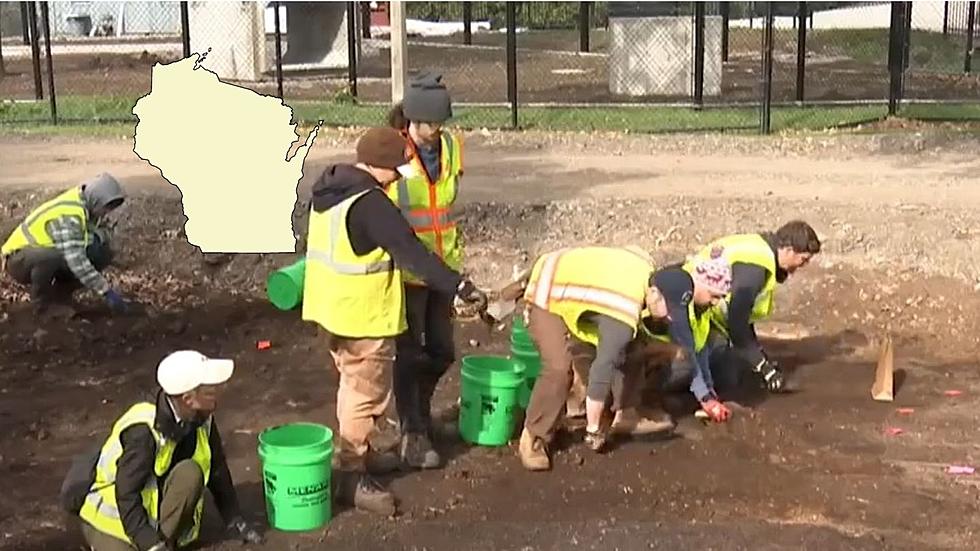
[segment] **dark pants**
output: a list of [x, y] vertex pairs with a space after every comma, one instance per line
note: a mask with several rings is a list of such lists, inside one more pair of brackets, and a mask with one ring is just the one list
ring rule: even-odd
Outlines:
[[[192, 527], [194, 509], [203, 492], [204, 480], [201, 468], [191, 460], [184, 460], [175, 465], [164, 483], [162, 497], [159, 506], [159, 531], [172, 548], [176, 548], [177, 542], [185, 532]], [[130, 551], [136, 548], [126, 542], [99, 531], [87, 523], [83, 521], [82, 526], [83, 535], [87, 543], [95, 551]]]
[[[31, 301], [66, 301], [82, 286], [69, 268], [62, 253], [54, 248], [26, 247], [11, 254], [6, 261], [6, 271], [17, 283], [30, 286]], [[96, 270], [101, 271], [111, 263], [113, 254], [109, 246], [97, 241], [88, 246], [86, 253]]]
[[406, 305], [408, 330], [396, 339], [396, 358], [393, 383], [394, 394], [402, 432], [427, 432], [431, 427], [431, 400], [441, 378], [455, 361], [455, 349], [453, 323], [453, 297], [421, 286], [406, 285]]
[[[720, 393], [737, 389], [749, 368], [748, 364], [730, 346], [728, 339], [716, 330], [712, 329], [705, 346], [708, 350], [709, 365], [716, 392]], [[661, 381], [661, 389], [666, 392], [677, 392], [688, 389], [694, 375], [689, 363], [685, 358], [679, 356], [674, 358], [663, 372], [664, 376]]]

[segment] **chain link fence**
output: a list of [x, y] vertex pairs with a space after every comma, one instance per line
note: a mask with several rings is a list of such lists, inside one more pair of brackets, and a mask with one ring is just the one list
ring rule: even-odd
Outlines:
[[[442, 73], [456, 104], [455, 123], [462, 127], [525, 128], [659, 132], [702, 130], [747, 131], [845, 126], [881, 119], [890, 112], [925, 118], [980, 119], [980, 81], [972, 54], [980, 36], [975, 1], [944, 2], [800, 2], [406, 2], [408, 40], [405, 55], [408, 75], [431, 70]], [[97, 121], [131, 121], [134, 101], [149, 91], [152, 66], [207, 52], [203, 65], [226, 81], [266, 95], [281, 95], [300, 121], [344, 125], [382, 124], [391, 105], [391, 26], [387, 3], [349, 2], [194, 2], [142, 1], [72, 2], [0, 2], [0, 122]]]

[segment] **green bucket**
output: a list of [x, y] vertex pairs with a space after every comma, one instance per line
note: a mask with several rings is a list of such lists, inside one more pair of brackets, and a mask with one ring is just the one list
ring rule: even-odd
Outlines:
[[513, 431], [516, 411], [519, 407], [519, 401], [525, 384], [523, 365], [508, 358], [492, 356], [467, 356], [462, 359], [461, 374], [461, 395], [459, 415], [459, 429], [462, 439], [468, 443], [486, 446], [501, 446], [507, 444]]
[[331, 461], [333, 452], [332, 431], [326, 426], [310, 423], [293, 423], [269, 428], [260, 433], [258, 452], [262, 465], [267, 514], [270, 526], [281, 531], [306, 531], [320, 528], [331, 519]]
[[302, 302], [306, 262], [305, 258], [289, 266], [277, 270], [270, 274], [267, 280], [267, 296], [271, 303], [281, 310], [291, 310]]

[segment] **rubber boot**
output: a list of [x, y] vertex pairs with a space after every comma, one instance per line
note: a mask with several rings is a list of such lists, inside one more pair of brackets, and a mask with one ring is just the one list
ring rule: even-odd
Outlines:
[[439, 455], [433, 448], [429, 439], [425, 434], [411, 432], [405, 434], [402, 438], [400, 444], [400, 457], [402, 462], [410, 468], [421, 469], [431, 469], [439, 467], [441, 463], [441, 459]]
[[522, 433], [519, 445], [519, 453], [523, 466], [527, 469], [533, 471], [545, 471], [551, 469], [551, 462], [547, 450], [547, 446], [543, 440], [534, 436], [525, 428]]
[[338, 503], [348, 506], [352, 506], [359, 510], [385, 516], [393, 516], [397, 511], [396, 503], [393, 494], [384, 489], [381, 484], [369, 475], [353, 471], [338, 471], [335, 476], [336, 484], [335, 498]]

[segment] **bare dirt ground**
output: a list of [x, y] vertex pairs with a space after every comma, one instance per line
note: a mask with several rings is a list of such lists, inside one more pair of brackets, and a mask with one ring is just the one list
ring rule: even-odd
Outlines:
[[[976, 477], [944, 474], [946, 464], [975, 465], [980, 311], [980, 163], [977, 138], [922, 128], [903, 134], [786, 136], [762, 139], [718, 136], [632, 137], [598, 134], [474, 133], [466, 136], [467, 173], [462, 189], [468, 270], [482, 286], [493, 287], [507, 279], [513, 266], [556, 246], [586, 243], [639, 243], [663, 260], [680, 258], [713, 235], [770, 228], [795, 216], [809, 220], [824, 236], [826, 254], [779, 290], [775, 320], [764, 329], [802, 337], [766, 340], [772, 355], [792, 369], [800, 391], [782, 396], [748, 395], [745, 411], [727, 426], [700, 428], [684, 415], [685, 437], [656, 442], [628, 442], [602, 457], [587, 451], [574, 435], [566, 437], [550, 474], [522, 470], [514, 448], [471, 448], [449, 437], [438, 443], [450, 461], [442, 470], [397, 475], [390, 481], [403, 502], [401, 516], [384, 521], [353, 511], [340, 511], [325, 530], [307, 534], [267, 533], [269, 551], [312, 549], [821, 549], [973, 549], [980, 495]], [[176, 190], [133, 154], [131, 137], [108, 140], [2, 137], [0, 143], [0, 230], [4, 235], [41, 198], [102, 170], [112, 170], [134, 194], [121, 213], [116, 241], [121, 257], [108, 276], [126, 293], [149, 305], [147, 317], [114, 319], [102, 314], [99, 300], [85, 296], [91, 312], [63, 324], [34, 325], [20, 289], [0, 278], [0, 548], [14, 550], [79, 549], [78, 528], [57, 508], [57, 492], [72, 455], [99, 438], [137, 393], [153, 387], [155, 365], [166, 352], [187, 347], [234, 357], [240, 366], [218, 414], [242, 503], [253, 520], [265, 522], [255, 437], [265, 427], [298, 419], [332, 424], [336, 381], [322, 335], [293, 312], [278, 312], [262, 297], [265, 275], [294, 255], [203, 256], [182, 238], [183, 215]], [[308, 158], [295, 220], [301, 230], [309, 184], [328, 163], [349, 159], [351, 132], [324, 130]], [[894, 404], [874, 403], [869, 396], [878, 339], [888, 331], [895, 337], [900, 386]], [[505, 353], [507, 332], [464, 321], [458, 336], [459, 353]], [[458, 392], [457, 369], [440, 387], [438, 403], [449, 418]], [[237, 543], [221, 542], [213, 513], [204, 541], [212, 549], [240, 549]], [[259, 339], [273, 341], [271, 350], [255, 350]], [[885, 434], [888, 426], [905, 429], [898, 437]], [[898, 415], [896, 407], [915, 408], [909, 416]]]

